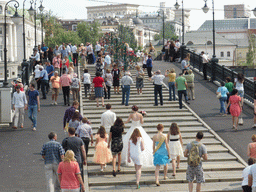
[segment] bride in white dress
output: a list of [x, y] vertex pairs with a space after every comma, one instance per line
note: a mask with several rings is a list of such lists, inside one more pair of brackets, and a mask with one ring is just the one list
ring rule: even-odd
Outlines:
[[139, 112], [138, 114], [138, 109], [137, 105], [132, 107], [133, 113], [131, 113], [128, 119], [125, 123], [126, 124], [130, 122], [130, 120], [132, 120], [132, 124], [131, 127], [123, 138], [123, 148], [121, 156], [122, 162], [121, 160], [122, 164], [123, 164], [127, 166], [134, 166], [134, 164], [133, 162], [129, 163], [128, 160], [128, 143], [133, 132], [135, 128], [138, 128], [141, 134], [144, 141], [145, 149], [142, 153], [141, 155], [142, 163], [143, 167], [147, 166], [145, 167], [153, 166], [153, 142], [152, 140], [142, 127], [141, 125], [144, 123], [143, 117]]

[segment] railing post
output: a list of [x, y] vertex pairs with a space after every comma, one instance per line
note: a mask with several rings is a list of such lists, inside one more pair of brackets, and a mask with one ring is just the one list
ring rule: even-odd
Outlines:
[[212, 58], [211, 60], [212, 64], [211, 62], [212, 66], [212, 75], [211, 80], [212, 82], [216, 80], [216, 67], [218, 60], [216, 57]]
[[232, 78], [231, 76], [233, 83], [234, 81], [234, 72], [235, 71], [231, 70], [232, 74]]
[[22, 68], [23, 70], [25, 66], [25, 84], [28, 85], [29, 85], [29, 65], [27, 61], [25, 60], [23, 60], [22, 64]]
[[225, 65], [222, 65], [222, 79], [225, 83]]

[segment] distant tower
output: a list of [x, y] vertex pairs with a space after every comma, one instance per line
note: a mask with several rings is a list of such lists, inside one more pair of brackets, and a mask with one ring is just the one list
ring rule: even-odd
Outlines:
[[163, 2], [160, 2], [160, 9], [164, 11], [166, 14], [166, 9], [165, 4], [167, 3]]

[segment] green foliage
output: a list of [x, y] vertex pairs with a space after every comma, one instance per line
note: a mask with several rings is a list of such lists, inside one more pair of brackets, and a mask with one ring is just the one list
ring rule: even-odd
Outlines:
[[248, 41], [249, 43], [248, 52], [246, 56], [246, 60], [247, 66], [254, 66], [254, 64], [256, 49], [255, 51], [256, 45], [256, 38], [254, 34], [248, 33]]
[[161, 39], [162, 38], [160, 34], [155, 34], [154, 36], [154, 40], [157, 41]]
[[[171, 22], [165, 22], [165, 39], [169, 39], [174, 40], [178, 39], [178, 38], [175, 33], [175, 30], [174, 26], [169, 23]], [[163, 38], [163, 28], [160, 33], [159, 38], [158, 36], [156, 37], [160, 39], [156, 39], [158, 40]]]
[[134, 51], [137, 47], [137, 42], [134, 35], [133, 30], [128, 27], [122, 26], [124, 25], [119, 25], [119, 35], [118, 35], [122, 42], [123, 44], [124, 42], [129, 44], [129, 48], [130, 46]]
[[77, 33], [80, 38], [81, 38], [81, 42], [85, 44], [86, 42], [90, 42], [94, 44], [97, 42], [102, 35], [100, 32], [100, 24], [97, 22], [95, 22], [91, 24], [86, 22], [82, 22], [77, 25]]

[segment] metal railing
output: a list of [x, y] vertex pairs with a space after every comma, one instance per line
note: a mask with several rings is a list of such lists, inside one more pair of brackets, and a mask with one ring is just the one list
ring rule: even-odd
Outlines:
[[25, 88], [26, 84], [28, 87], [29, 83], [29, 78], [33, 72], [33, 60], [29, 59], [31, 60], [22, 63], [22, 69], [20, 74], [19, 75], [22, 80], [22, 83]]
[[[235, 77], [236, 79], [238, 73], [230, 69], [223, 65], [217, 64], [219, 63], [213, 63], [211, 60], [210, 62], [206, 64], [206, 68], [207, 74], [211, 78], [212, 78], [214, 74], [214, 79], [220, 82], [223, 81], [225, 82], [226, 77], [230, 77], [233, 82]], [[244, 83], [244, 97], [251, 102], [254, 102], [254, 97], [256, 93], [256, 82], [248, 79], [249, 78], [245, 78]], [[188, 52], [190, 55], [190, 64], [194, 67], [192, 68], [196, 68], [201, 72], [203, 68], [202, 57], [199, 55], [189, 50], [186, 49], [184, 50], [185, 56]], [[214, 69], [213, 67], [214, 65]]]

